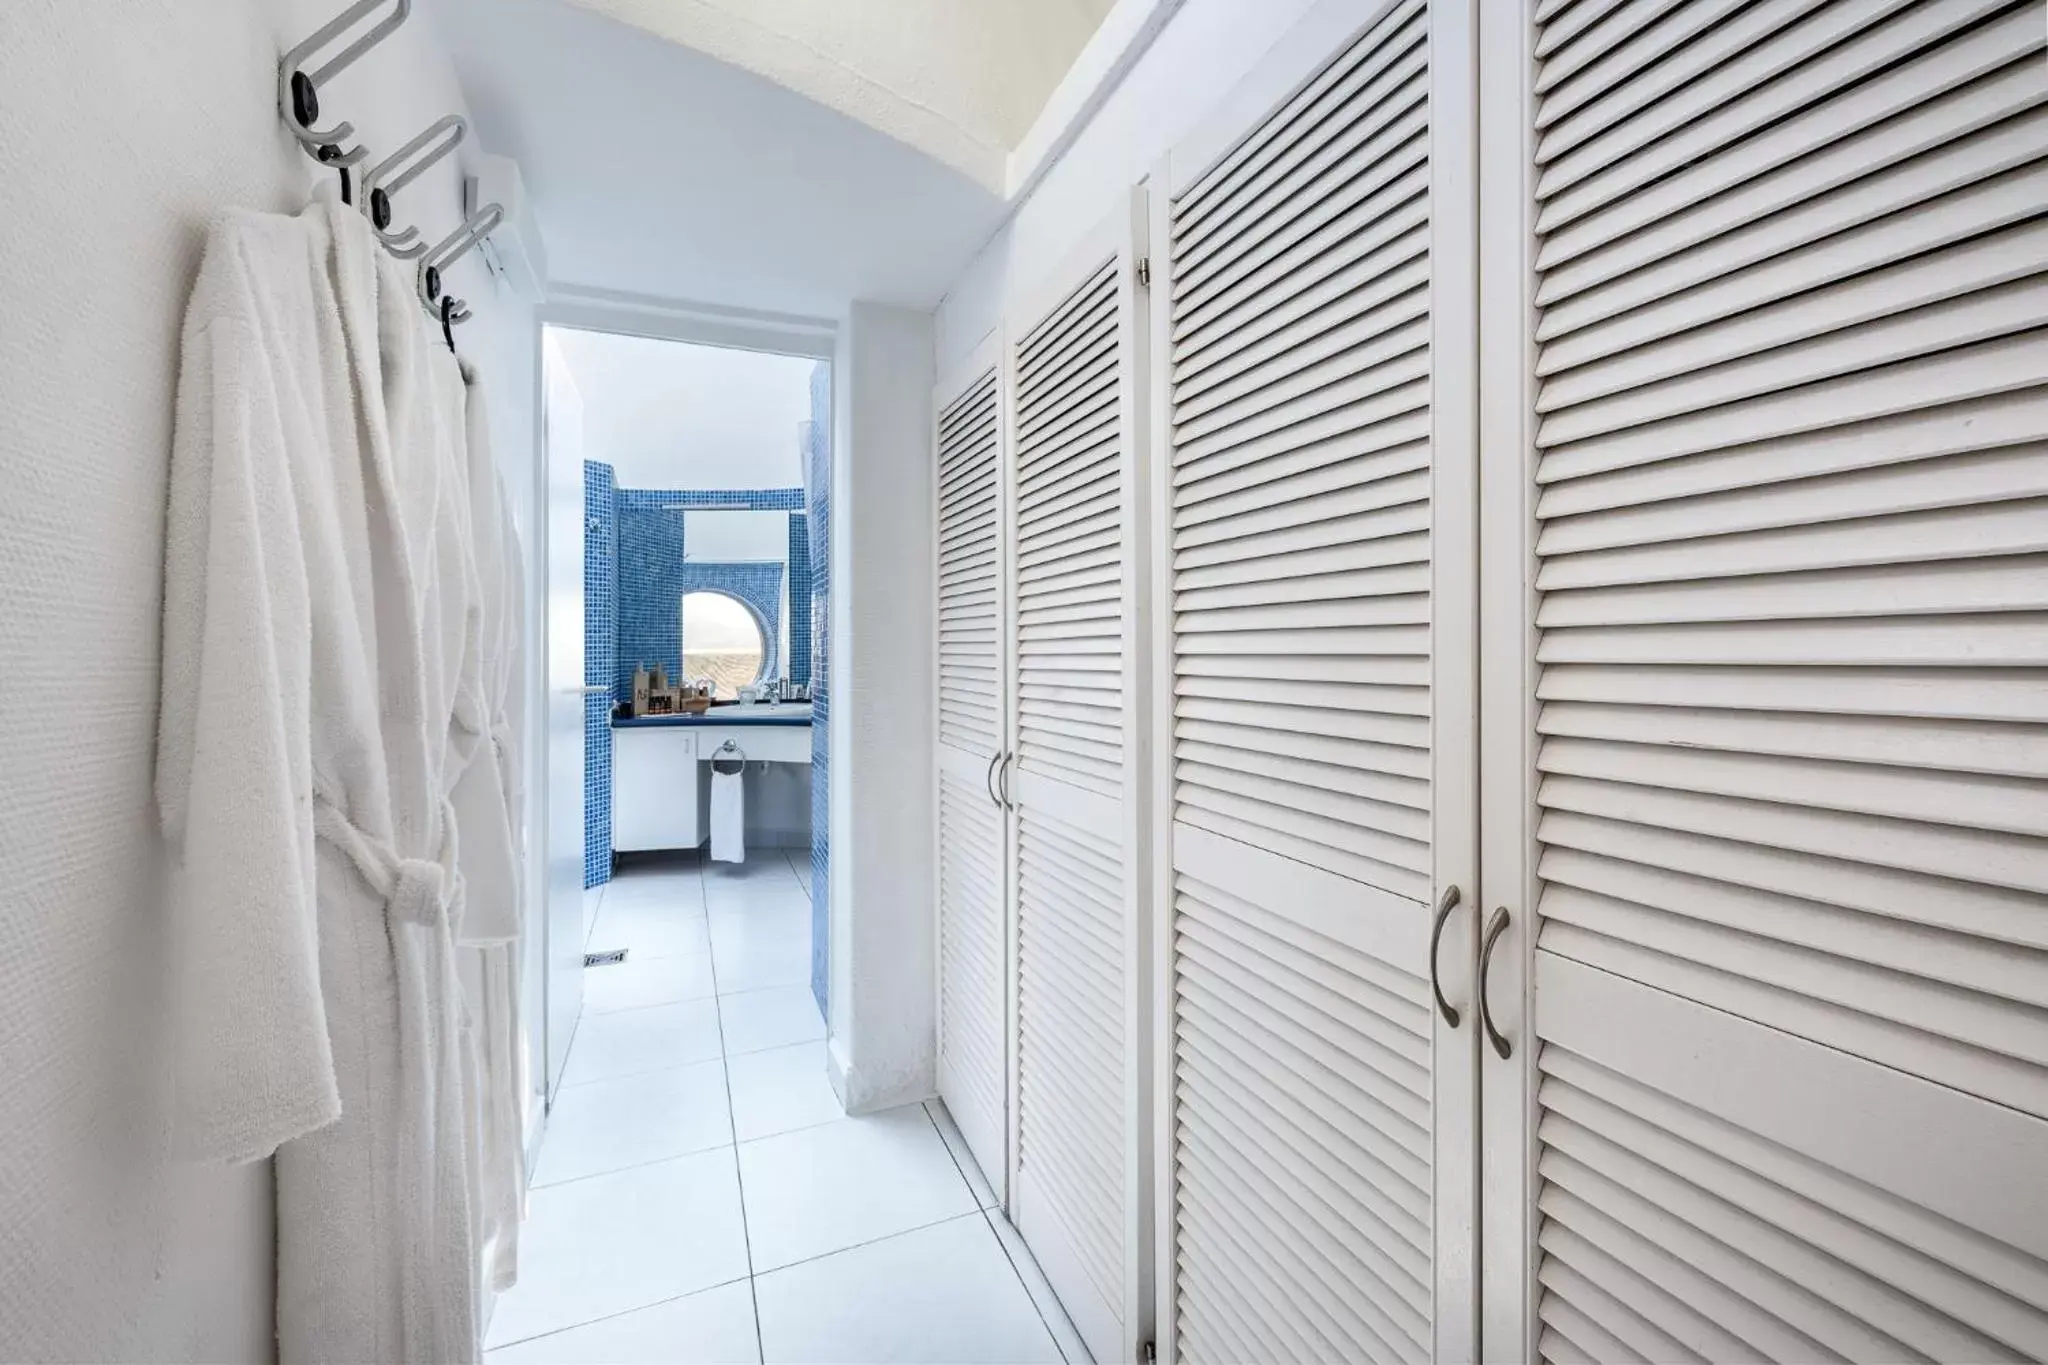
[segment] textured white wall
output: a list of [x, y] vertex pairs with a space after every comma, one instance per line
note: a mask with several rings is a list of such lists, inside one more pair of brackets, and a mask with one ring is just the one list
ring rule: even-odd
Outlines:
[[1115, 209], [1123, 192], [1149, 174], [1169, 149], [1195, 128], [1232, 87], [1313, 4], [1315, 0], [1185, 0], [1138, 62], [1010, 220], [950, 287], [937, 311], [936, 354], [940, 374], [963, 362], [999, 319], [1010, 290], [1035, 286], [1065, 258], [1077, 239]]
[[[315, 172], [275, 117], [276, 57], [339, 7], [336, 0], [10, 0], [0, 8], [0, 175], [9, 190], [0, 246], [0, 565], [8, 587], [0, 622], [0, 1172], [0, 1359], [264, 1360], [274, 1355], [269, 1167], [200, 1170], [167, 1159], [159, 980], [162, 864], [151, 795], [164, 498], [180, 320], [207, 221], [231, 205], [296, 210]], [[324, 95], [373, 145], [387, 149], [459, 104], [452, 71], [422, 14]], [[531, 525], [529, 334], [467, 266], [453, 282], [480, 312], [462, 339], [492, 371], [499, 447], [524, 524]], [[453, 166], [400, 196], [435, 237], [452, 227], [460, 206]]]
[[831, 1045], [834, 1076], [849, 1110], [863, 1112], [929, 1096], [935, 1086], [932, 747], [933, 681], [929, 664], [935, 592], [931, 552], [934, 470], [931, 454], [932, 322], [930, 314], [855, 303], [842, 332], [834, 378], [844, 401], [835, 404], [832, 522], [831, 769]]

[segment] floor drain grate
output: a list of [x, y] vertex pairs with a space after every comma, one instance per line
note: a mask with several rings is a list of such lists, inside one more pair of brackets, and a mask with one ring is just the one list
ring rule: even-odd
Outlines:
[[620, 964], [625, 961], [628, 949], [619, 949], [600, 952], [592, 952], [584, 954], [584, 964], [586, 968], [599, 966]]

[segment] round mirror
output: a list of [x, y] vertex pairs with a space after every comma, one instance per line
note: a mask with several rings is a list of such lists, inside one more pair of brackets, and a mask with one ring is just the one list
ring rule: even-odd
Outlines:
[[701, 591], [686, 593], [681, 601], [682, 651], [682, 674], [684, 679], [711, 678], [715, 684], [714, 696], [720, 700], [736, 700], [740, 688], [755, 683], [761, 677], [766, 656], [762, 626], [751, 609], [735, 598], [719, 592]]

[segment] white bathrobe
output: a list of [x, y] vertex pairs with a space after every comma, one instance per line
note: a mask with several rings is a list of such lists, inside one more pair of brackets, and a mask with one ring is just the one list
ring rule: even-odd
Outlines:
[[451, 916], [458, 912], [454, 831], [442, 785], [447, 717], [433, 706], [426, 646], [435, 574], [410, 536], [405, 501], [427, 482], [417, 462], [446, 456], [420, 433], [433, 430], [434, 352], [396, 342], [426, 330], [402, 274], [376, 246], [365, 223], [328, 193], [298, 218], [232, 214], [214, 232], [188, 309], [170, 487], [157, 789], [173, 870], [180, 1070], [177, 1118], [180, 1146], [197, 1156], [241, 1162], [277, 1153], [277, 1332], [284, 1361], [471, 1361], [478, 1353], [466, 1112]]
[[479, 1220], [477, 1234], [482, 1284], [495, 1293], [510, 1287], [517, 1273], [517, 1231], [525, 1208], [524, 1105], [527, 1072], [518, 1006], [523, 918], [521, 889], [523, 811], [515, 714], [521, 712], [520, 612], [524, 599], [516, 537], [490, 443], [484, 393], [472, 369], [465, 364], [468, 519], [480, 635], [455, 718], [457, 730], [476, 728], [466, 762], [455, 774], [451, 797], [461, 835], [459, 861], [466, 888], [459, 957], [478, 1065], [472, 1194]]
[[382, 286], [378, 296], [394, 308], [383, 339], [386, 371], [417, 373], [426, 385], [427, 401], [404, 410], [412, 424], [393, 438], [415, 457], [399, 463], [407, 484], [399, 503], [413, 562], [422, 566], [420, 615], [426, 704], [443, 737], [438, 778], [456, 834], [455, 962], [465, 1007], [461, 1022], [468, 1188], [478, 1302], [514, 1283], [518, 1226], [524, 1208], [523, 1093], [525, 1071], [517, 1005], [520, 855], [513, 832], [512, 793], [499, 764], [511, 730], [506, 713], [520, 585], [504, 578], [509, 534], [500, 483], [490, 448], [483, 396], [471, 370], [453, 363], [438, 332], [420, 326], [404, 279]]

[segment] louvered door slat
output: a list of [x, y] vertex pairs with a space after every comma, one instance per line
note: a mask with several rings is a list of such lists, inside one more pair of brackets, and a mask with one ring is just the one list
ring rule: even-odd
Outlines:
[[[1173, 208], [1172, 527], [1174, 686], [1176, 1205], [1178, 1341], [1184, 1359], [1424, 1359], [1430, 1353], [1430, 1019], [1402, 937], [1357, 940], [1360, 923], [1417, 916], [1429, 893], [1427, 702], [1428, 664], [1427, 239], [1417, 212], [1427, 70], [1424, 7], [1405, 3], [1390, 10]], [[1306, 689], [1318, 709], [1289, 707]]]
[[[1099, 687], [1069, 698], [1068, 707], [1086, 707], [1112, 732], [1121, 725], [1120, 658], [1122, 648], [1120, 454], [1115, 435], [1118, 395], [1116, 276], [1114, 259], [1102, 267], [1017, 347], [1017, 472], [1018, 648], [1027, 669], [1034, 658], [1070, 662], [1100, 654], [1110, 666]], [[1121, 746], [1044, 723], [1030, 697], [1020, 697], [1017, 748], [1020, 769], [1053, 769], [1093, 790], [1112, 795], [1121, 788]], [[1047, 449], [1082, 422], [1105, 434], [1105, 439], [1064, 462], [1045, 458]], [[1104, 530], [1078, 540], [1059, 537], [1067, 514], [1095, 509]], [[1040, 604], [1056, 596], [1068, 606], [1058, 619], [1048, 619]], [[1107, 591], [1076, 601], [1073, 590], [1088, 584]]]
[[[1153, 733], [1161, 773], [1163, 994], [1169, 1265], [1162, 1266], [1163, 1348], [1186, 1362], [1476, 1359], [1471, 1040], [1431, 1006], [1429, 940], [1436, 893], [1468, 878], [1474, 851], [1472, 500], [1475, 320], [1468, 295], [1478, 209], [1469, 110], [1477, 54], [1471, 9], [1419, 0], [1321, 0], [1166, 163], [1170, 195], [1156, 221], [1162, 431], [1159, 682], [1171, 705]], [[1601, 0], [1570, 60], [1592, 67], [1655, 19]]]
[[985, 1173], [1000, 1183], [1007, 1148], [1006, 929], [1008, 842], [1005, 822], [988, 786], [989, 770], [1005, 741], [1002, 503], [998, 376], [991, 368], [942, 401], [937, 421], [937, 619], [938, 1069], [938, 1090]]
[[1420, 158], [1410, 157], [1407, 171], [1390, 182], [1387, 204], [1371, 200], [1327, 224], [1284, 238], [1284, 248], [1196, 304], [1177, 309], [1172, 354], [1175, 364], [1192, 363], [1198, 355], [1211, 362], [1227, 359], [1289, 330], [1308, 335], [1321, 331], [1331, 305], [1361, 286], [1395, 292], [1406, 287], [1406, 269], [1426, 248], [1427, 203], [1423, 190], [1427, 171]]
[[[1017, 835], [1016, 1192], [1011, 1215], [1091, 1350], [1102, 1360], [1129, 1355], [1129, 1263], [1140, 1252], [1132, 1237], [1126, 1159], [1133, 1137], [1126, 1101], [1133, 1065], [1128, 1028], [1130, 849], [1125, 833], [1128, 625], [1133, 601], [1125, 553], [1130, 532], [1130, 310], [1122, 250], [1098, 232], [1079, 263], [1058, 275], [1064, 290], [1026, 322], [1012, 350], [1016, 440], [1013, 472], [1016, 660], [1014, 793]], [[1108, 229], [1129, 240], [1127, 214]]]
[[1731, 7], [1698, 0], [1660, 13], [1599, 60], [1557, 73], [1536, 39], [1535, 368], [1537, 661], [1536, 1294], [1532, 1341], [1555, 1359], [2048, 1359], [2048, 673], [2048, 93], [2038, 6], [1983, 0]]

